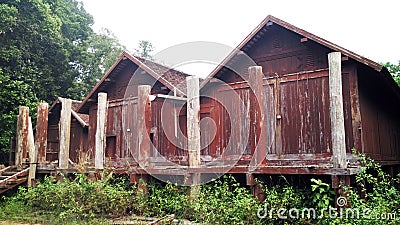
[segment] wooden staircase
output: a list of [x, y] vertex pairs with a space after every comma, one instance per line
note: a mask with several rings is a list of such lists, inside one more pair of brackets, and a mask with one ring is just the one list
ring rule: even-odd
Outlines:
[[22, 184], [26, 182], [28, 178], [29, 168], [30, 167], [23, 169], [16, 169], [18, 168], [14, 166], [10, 166], [0, 170], [0, 194], [1, 194]]

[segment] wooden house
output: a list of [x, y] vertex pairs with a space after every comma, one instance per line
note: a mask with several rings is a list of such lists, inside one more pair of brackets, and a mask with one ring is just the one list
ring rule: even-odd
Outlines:
[[[138, 136], [140, 128], [137, 127], [145, 124], [144, 132], [151, 143], [147, 143], [146, 148], [152, 148], [153, 150], [147, 149], [151, 154], [147, 156], [154, 161], [160, 153], [171, 157], [177, 156], [184, 157], [184, 151], [180, 148], [185, 144], [175, 145], [167, 138], [166, 134], [172, 131], [163, 129], [179, 129], [175, 125], [180, 126], [179, 130], [184, 129], [186, 124], [178, 122], [180, 112], [175, 110], [179, 105], [182, 106], [182, 96], [184, 96], [186, 91], [186, 79], [189, 75], [142, 58], [132, 56], [124, 52], [112, 67], [92, 90], [87, 96], [80, 106], [77, 112], [88, 114], [90, 118], [89, 129], [88, 148], [89, 152], [96, 152], [96, 132], [98, 132], [98, 94], [103, 93], [107, 95], [106, 117], [104, 140], [105, 144], [104, 148], [105, 164], [115, 169], [119, 168], [126, 171], [126, 161], [133, 165], [136, 165], [139, 155], [134, 156], [139, 144]], [[148, 85], [145, 100], [146, 101], [149, 95], [153, 96], [150, 107], [150, 102], [144, 103], [143, 107], [142, 114], [138, 113], [139, 101], [141, 101], [138, 90], [140, 86]], [[162, 126], [162, 112], [165, 121], [167, 121], [168, 125]], [[182, 139], [183, 135], [173, 138]], [[184, 121], [182, 117], [180, 120]]]
[[[87, 136], [82, 132], [87, 129], [76, 116], [76, 126], [86, 128], [77, 132], [79, 137], [75, 143], [81, 149], [95, 169], [110, 169], [120, 173], [129, 173], [133, 179], [138, 175], [163, 175], [179, 177], [187, 183], [196, 182], [209, 175], [226, 173], [245, 174], [249, 185], [254, 184], [254, 175], [273, 174], [310, 174], [329, 175], [333, 177], [354, 175], [361, 170], [352, 149], [366, 154], [382, 164], [399, 168], [400, 158], [400, 89], [386, 68], [370, 60], [272, 16], [267, 16], [213, 71], [205, 80], [200, 81], [186, 74], [159, 64], [123, 53], [116, 62], [85, 98], [74, 112], [88, 115]], [[56, 159], [52, 152], [63, 152], [57, 156], [62, 163], [55, 169], [74, 170], [65, 158], [77, 161], [78, 154], [73, 146], [69, 151], [56, 149], [66, 137], [58, 137], [56, 132], [60, 103], [54, 103], [49, 117], [48, 154], [49, 161]], [[39, 164], [38, 170], [45, 170], [45, 166]]]
[[[245, 146], [241, 159], [248, 161], [252, 158], [257, 144], [262, 141], [262, 155], [265, 166], [257, 168], [254, 172], [272, 174], [296, 174], [300, 173], [333, 174], [351, 174], [357, 172], [349, 169], [353, 158], [352, 149], [364, 153], [385, 165], [399, 165], [400, 161], [400, 90], [387, 69], [374, 62], [272, 16], [268, 16], [239, 45], [207, 78], [202, 84], [202, 92], [215, 99], [230, 99], [234, 91], [244, 103], [240, 108], [238, 103], [230, 103], [239, 114], [231, 119], [220, 104], [211, 100], [206, 103], [211, 110], [208, 113], [218, 126], [216, 139], [208, 146], [210, 154], [221, 154], [221, 149], [228, 145], [229, 138], [233, 138], [233, 143]], [[339, 167], [348, 171], [334, 171], [335, 151], [333, 144], [338, 134], [332, 132], [332, 107], [330, 93], [330, 68], [327, 55], [333, 52], [341, 53], [341, 80], [344, 132], [339, 133], [345, 140], [345, 163]], [[244, 143], [237, 131], [233, 136], [224, 132], [244, 126], [240, 121], [242, 115], [248, 115], [251, 124], [249, 141]], [[262, 66], [261, 77], [251, 78], [248, 72], [248, 66]], [[252, 101], [256, 97], [264, 101], [264, 109], [253, 110]], [[260, 113], [264, 118], [260, 122]], [[261, 130], [265, 131], [260, 137]], [[262, 122], [262, 126], [256, 126]]]

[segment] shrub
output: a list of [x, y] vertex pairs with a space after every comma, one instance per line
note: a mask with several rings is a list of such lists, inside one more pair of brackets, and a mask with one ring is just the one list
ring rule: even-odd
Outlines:
[[111, 174], [104, 179], [94, 182], [90, 182], [83, 174], [76, 174], [75, 179], [64, 178], [62, 182], [57, 182], [51, 177], [45, 177], [43, 182], [39, 182], [36, 188], [31, 188], [27, 190], [23, 190], [19, 192], [20, 197], [30, 206], [35, 209], [49, 211], [53, 212], [63, 218], [73, 216], [79, 218], [83, 218], [99, 216], [115, 217], [128, 214], [133, 204], [135, 190], [132, 188], [126, 189], [124, 181], [113, 179]]

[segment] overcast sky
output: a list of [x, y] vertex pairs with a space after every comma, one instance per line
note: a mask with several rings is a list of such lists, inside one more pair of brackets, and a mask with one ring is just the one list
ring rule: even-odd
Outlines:
[[396, 63], [400, 58], [400, 1], [394, 0], [383, 0], [377, 1], [363, 0], [317, 0], [313, 1], [305, 0], [269, 0], [257, 1], [253, 0], [239, 1], [204, 0], [198, 1], [186, 1], [170, 0], [166, 1], [144, 0], [137, 1], [129, 0], [82, 0], [85, 8], [94, 18], [94, 29], [98, 30], [103, 27], [110, 29], [125, 46], [131, 51], [136, 48], [139, 40], [148, 40], [155, 46], [155, 53], [177, 44], [195, 41], [206, 41], [215, 42], [235, 47], [268, 15], [272, 15], [341, 46], [377, 62], [388, 62]]

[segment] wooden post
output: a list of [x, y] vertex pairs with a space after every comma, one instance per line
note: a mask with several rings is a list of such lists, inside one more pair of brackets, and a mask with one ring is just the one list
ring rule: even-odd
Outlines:
[[106, 130], [107, 108], [108, 108], [107, 103], [107, 93], [98, 93], [98, 97], [97, 118], [97, 123], [95, 141], [95, 169], [104, 169], [105, 146], [106, 140], [106, 136], [105, 134]]
[[29, 108], [25, 106], [20, 106], [19, 108], [19, 112], [17, 124], [17, 145], [15, 157], [15, 165], [19, 168], [21, 168], [25, 158], [26, 158], [28, 142], [28, 135], [29, 115]]
[[42, 163], [46, 161], [47, 138], [48, 120], [48, 104], [46, 103], [38, 103], [37, 108], [37, 123], [36, 128], [35, 145], [36, 151], [38, 155], [38, 163]]
[[148, 165], [150, 160], [150, 140], [151, 118], [151, 104], [149, 96], [151, 92], [151, 86], [147, 85], [139, 85], [138, 88], [138, 94], [137, 117], [137, 124], [138, 140], [137, 154], [135, 154], [136, 159], [141, 167], [144, 167]]
[[329, 70], [329, 82], [330, 104], [331, 131], [332, 135], [332, 150], [333, 164], [334, 168], [347, 168], [346, 155], [345, 131], [344, 122], [343, 98], [342, 91], [342, 84], [341, 61], [341, 52], [333, 52], [328, 54]]
[[254, 129], [250, 129], [254, 131], [254, 137], [253, 144], [254, 152], [253, 159], [251, 163], [252, 166], [265, 165], [266, 159], [266, 151], [267, 147], [266, 140], [265, 113], [265, 98], [263, 84], [263, 77], [264, 77], [261, 66], [252, 66], [248, 68], [249, 76], [249, 85], [252, 92], [250, 100], [251, 107], [253, 108], [255, 114], [254, 119]]
[[362, 143], [362, 127], [359, 97], [358, 86], [358, 79], [357, 68], [358, 67], [354, 66], [349, 74], [350, 92], [351, 114], [352, 121], [353, 135], [354, 143], [353, 147], [358, 151], [356, 152], [360, 152], [364, 153], [364, 147]]
[[30, 166], [28, 177], [28, 182], [27, 180], [28, 187], [31, 187], [32, 185], [32, 180], [36, 179], [35, 178], [36, 170], [37, 164], [36, 166], [37, 160], [37, 152], [35, 147], [33, 131], [32, 126], [31, 117], [29, 117], [28, 120], [28, 144], [29, 160]]
[[[188, 149], [188, 153], [189, 167], [201, 167], [200, 149], [201, 151], [200, 138], [200, 101], [199, 82], [199, 78], [193, 77], [186, 77], [187, 89], [187, 127]], [[201, 177], [200, 173], [193, 173], [191, 177], [192, 181], [192, 186], [190, 190], [190, 197], [192, 200], [196, 200], [200, 189], [200, 185]]]
[[68, 169], [69, 161], [70, 136], [71, 114], [71, 109], [72, 101], [73, 100], [69, 99], [60, 98], [61, 100], [61, 113], [59, 123], [59, 168], [62, 169]]
[[194, 77], [187, 77], [186, 81], [187, 83], [187, 128], [189, 159], [189, 167], [198, 167], [201, 165], [200, 152], [200, 109], [199, 86], [199, 79]]

